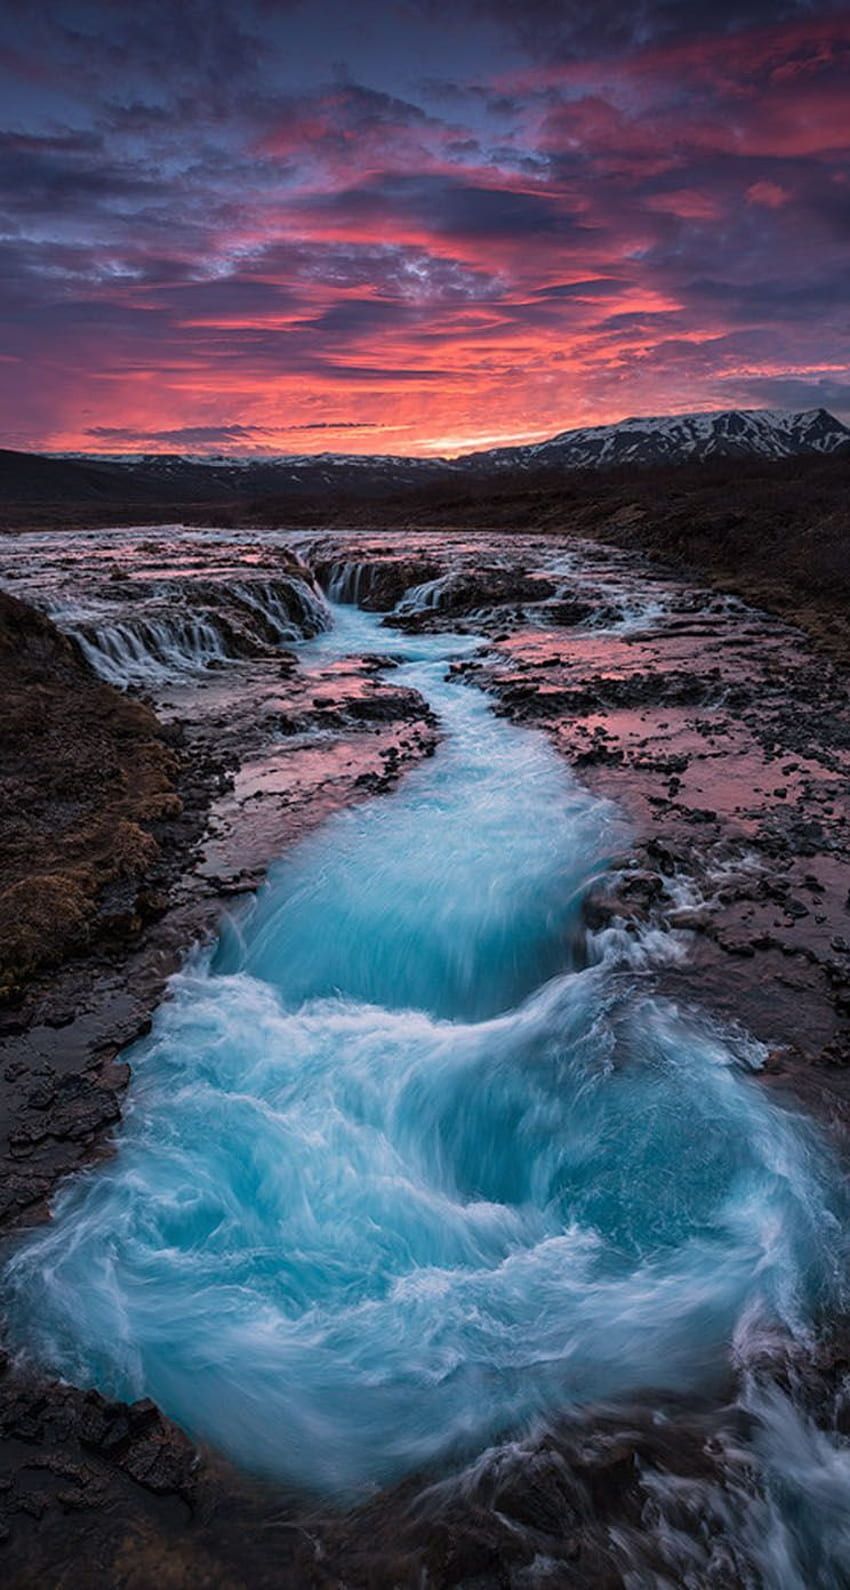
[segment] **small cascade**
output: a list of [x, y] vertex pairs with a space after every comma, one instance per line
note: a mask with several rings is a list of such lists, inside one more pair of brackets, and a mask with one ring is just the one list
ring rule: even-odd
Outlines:
[[160, 582], [140, 600], [121, 600], [119, 591], [109, 605], [101, 599], [96, 610], [64, 605], [53, 598], [51, 616], [78, 644], [88, 662], [102, 678], [119, 687], [154, 685], [236, 661], [273, 655], [277, 648], [315, 637], [331, 622], [327, 602], [305, 570], [304, 577], [257, 578], [230, 583], [185, 579]]
[[229, 596], [262, 616], [281, 642], [292, 642], [316, 636], [328, 627], [330, 620], [329, 606], [320, 590], [308, 580], [293, 577], [285, 582], [271, 579], [242, 582], [230, 588]]
[[371, 574], [369, 564], [344, 560], [332, 563], [324, 574], [323, 582], [330, 601], [345, 604], [359, 605], [367, 593]]
[[76, 641], [90, 665], [102, 678], [119, 687], [159, 683], [182, 673], [199, 671], [226, 660], [224, 637], [214, 623], [204, 618], [163, 614], [159, 617], [135, 617], [129, 620], [63, 626]]
[[318, 581], [332, 602], [357, 607], [373, 612], [392, 612], [412, 587], [437, 580], [441, 572], [440, 565], [433, 558], [417, 552], [391, 557], [364, 557], [356, 560], [338, 557], [334, 548], [326, 545], [306, 554]]
[[451, 574], [443, 574], [433, 579], [425, 581], [410, 588], [398, 603], [396, 611], [402, 616], [409, 616], [440, 611], [446, 593], [450, 590], [455, 577]]

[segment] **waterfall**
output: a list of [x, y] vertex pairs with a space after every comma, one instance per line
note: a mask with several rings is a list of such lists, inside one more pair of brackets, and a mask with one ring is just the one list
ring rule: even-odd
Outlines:
[[159, 582], [141, 601], [101, 601], [96, 612], [54, 598], [50, 615], [78, 644], [94, 670], [116, 686], [163, 684], [171, 679], [246, 658], [272, 655], [279, 646], [296, 643], [319, 633], [331, 621], [327, 601], [305, 573], [305, 577], [241, 579], [227, 583], [185, 579]]

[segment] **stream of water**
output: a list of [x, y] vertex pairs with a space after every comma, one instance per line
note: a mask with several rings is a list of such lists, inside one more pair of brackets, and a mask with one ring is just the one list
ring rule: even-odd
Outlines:
[[[354, 608], [334, 607], [334, 628], [308, 644], [314, 656], [386, 651], [404, 659], [394, 678], [421, 691], [441, 718], [444, 742], [393, 794], [339, 814], [277, 864], [253, 908], [228, 926], [215, 950], [177, 976], [149, 1037], [132, 1051], [134, 1084], [115, 1159], [64, 1187], [52, 1221], [14, 1255], [5, 1278], [16, 1338], [71, 1379], [128, 1398], [149, 1394], [178, 1421], [252, 1468], [347, 1502], [432, 1461], [460, 1461], [569, 1407], [644, 1392], [711, 1393], [774, 1339], [808, 1341], [820, 1312], [844, 1306], [846, 1206], [840, 1173], [813, 1127], [778, 1104], [754, 1076], [759, 1047], [654, 994], [650, 968], [675, 942], [582, 928], [581, 901], [623, 839], [619, 814], [580, 786], [543, 736], [495, 717], [482, 693], [447, 674], [447, 661], [476, 647], [473, 636], [400, 636]], [[806, 1579], [797, 1547], [786, 1546], [775, 1585], [845, 1584], [850, 1542], [840, 1530], [827, 1565]]]

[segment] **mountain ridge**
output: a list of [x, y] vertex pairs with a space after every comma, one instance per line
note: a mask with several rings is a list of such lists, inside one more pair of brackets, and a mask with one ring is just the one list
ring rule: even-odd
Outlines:
[[359, 468], [400, 466], [461, 470], [500, 461], [536, 460], [561, 450], [583, 450], [598, 442], [608, 446], [617, 439], [640, 437], [657, 448], [665, 442], [691, 459], [704, 447], [706, 457], [722, 452], [733, 456], [736, 450], [768, 456], [790, 456], [807, 451], [830, 452], [850, 444], [850, 429], [823, 406], [805, 410], [757, 409], [723, 409], [654, 416], [628, 416], [620, 420], [599, 425], [569, 428], [539, 442], [475, 450], [455, 456], [422, 457], [402, 454], [356, 454], [328, 451], [312, 454], [259, 453], [253, 454], [200, 453], [108, 453], [62, 452], [37, 456], [125, 465], [167, 460], [208, 467], [305, 467], [342, 464]]
[[571, 472], [605, 473], [615, 469], [687, 465], [718, 459], [768, 461], [850, 455], [850, 429], [824, 408], [796, 411], [731, 409], [666, 416], [632, 417], [609, 425], [574, 428], [537, 443], [475, 452], [450, 459], [365, 454], [255, 455], [25, 453], [0, 449], [0, 503], [23, 505], [67, 502], [133, 505], [234, 502], [238, 499], [347, 497], [369, 502], [422, 487], [496, 484], [509, 475], [554, 479]]

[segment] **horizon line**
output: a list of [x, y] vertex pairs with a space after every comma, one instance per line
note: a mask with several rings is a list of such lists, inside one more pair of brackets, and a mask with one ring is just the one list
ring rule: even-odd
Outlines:
[[86, 458], [110, 460], [150, 456], [201, 459], [241, 460], [259, 463], [284, 459], [320, 459], [324, 457], [344, 457], [354, 459], [394, 458], [425, 463], [447, 461], [512, 447], [528, 447], [553, 441], [564, 435], [607, 429], [638, 422], [659, 422], [687, 418], [710, 418], [726, 414], [791, 416], [822, 413], [841, 426], [847, 423], [824, 404], [815, 404], [807, 408], [749, 407], [738, 405], [718, 408], [673, 410], [662, 414], [626, 414], [614, 420], [599, 421], [552, 430], [539, 430], [490, 436], [475, 436], [464, 440], [447, 438], [424, 444], [423, 452], [350, 451], [325, 447], [314, 452], [297, 451], [287, 452], [276, 447], [262, 450], [235, 447], [228, 449], [227, 442], [180, 446], [157, 447], [156, 442], [120, 445], [110, 449], [77, 447], [57, 448], [0, 444], [3, 450], [26, 453], [47, 458]]

